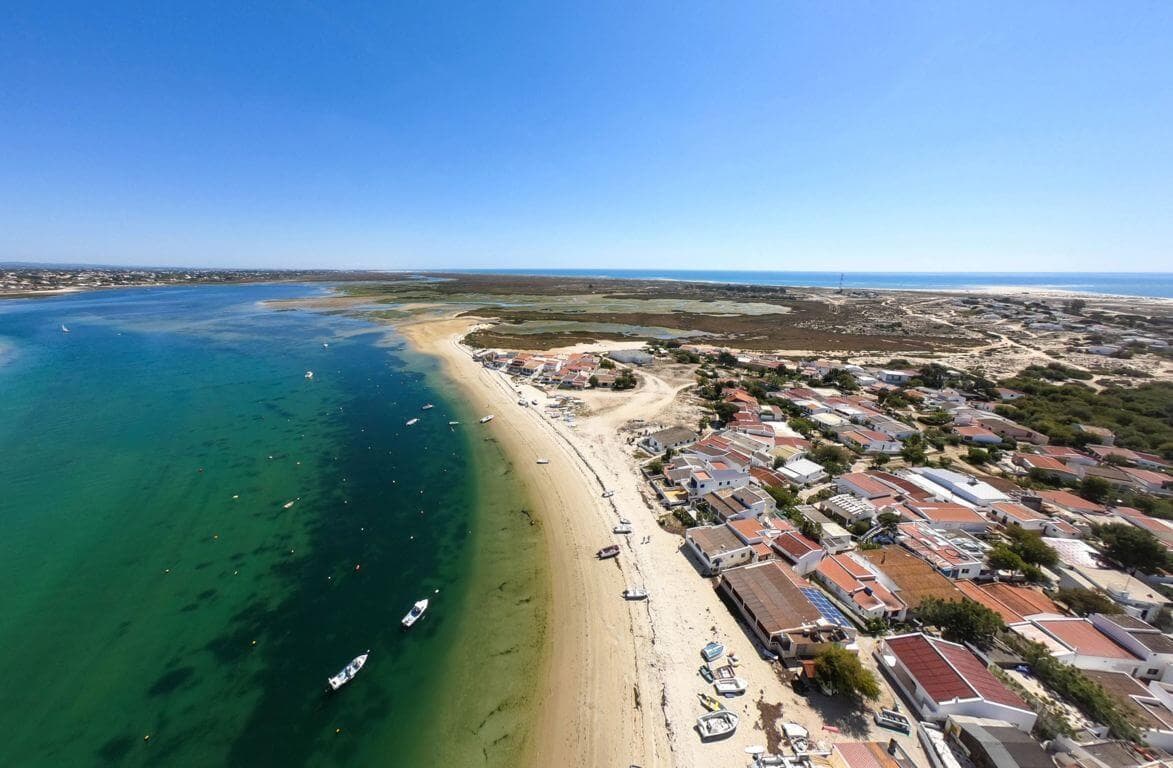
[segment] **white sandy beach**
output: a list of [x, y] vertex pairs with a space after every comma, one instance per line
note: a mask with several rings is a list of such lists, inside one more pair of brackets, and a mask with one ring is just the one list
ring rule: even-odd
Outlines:
[[[574, 427], [546, 416], [543, 409], [518, 406], [519, 392], [505, 375], [481, 367], [458, 341], [475, 321], [449, 318], [419, 320], [399, 327], [415, 349], [441, 358], [448, 374], [465, 392], [474, 411], [497, 414], [493, 422], [468, 428], [490, 430], [513, 459], [545, 529], [551, 562], [550, 646], [539, 707], [540, 720], [530, 751], [530, 764], [585, 766], [694, 766], [747, 764], [746, 746], [768, 744], [757, 702], [783, 706], [783, 718], [807, 726], [814, 738], [828, 741], [897, 738], [912, 754], [921, 754], [914, 738], [875, 729], [870, 719], [852, 718], [855, 731], [823, 731], [824, 717], [840, 725], [845, 708], [840, 700], [798, 697], [756, 653], [752, 641], [680, 550], [682, 538], [659, 528], [655, 518], [662, 510], [645, 499], [646, 489], [619, 428], [631, 418], [653, 419], [674, 403], [678, 390], [658, 377], [640, 372], [644, 383], [633, 393], [601, 393], [592, 398], [595, 414], [580, 418]], [[751, 682], [748, 694], [724, 703], [743, 718], [736, 735], [724, 741], [702, 744], [692, 726], [703, 711], [696, 694], [711, 691], [697, 673], [700, 647], [713, 638], [724, 643], [742, 659], [739, 674]], [[652, 596], [645, 602], [625, 602], [620, 594], [627, 585], [645, 585]], [[617, 560], [598, 562], [593, 553], [613, 541], [623, 545]], [[615, 536], [610, 530], [621, 516], [630, 520], [635, 530], [631, 536]], [[524, 397], [545, 402], [544, 392], [525, 386]], [[601, 498], [604, 488], [616, 491], [611, 499]], [[537, 465], [537, 458], [549, 458], [549, 465]]]

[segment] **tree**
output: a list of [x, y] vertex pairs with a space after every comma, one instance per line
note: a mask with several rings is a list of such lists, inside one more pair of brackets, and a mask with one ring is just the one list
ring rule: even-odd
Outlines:
[[1079, 486], [1079, 494], [1088, 500], [1099, 503], [1105, 501], [1108, 497], [1111, 491], [1111, 486], [1104, 478], [1093, 476], [1084, 477]]
[[972, 642], [983, 647], [989, 647], [995, 636], [1004, 626], [1001, 618], [997, 613], [986, 607], [970, 600], [950, 601], [930, 597], [923, 600], [916, 612], [919, 619], [924, 623], [939, 627], [947, 639], [959, 642]]
[[889, 455], [883, 454], [876, 454], [872, 459], [872, 466], [877, 467], [881, 467], [889, 463], [890, 459]]
[[878, 515], [876, 519], [876, 524], [881, 527], [881, 532], [894, 537], [898, 532], [898, 526], [902, 519], [900, 515], [892, 512], [883, 512]]
[[600, 361], [599, 367], [605, 369], [613, 369], [616, 367], [614, 362], [609, 359], [605, 358]]
[[1072, 588], [1070, 589], [1060, 589], [1056, 594], [1056, 599], [1068, 606], [1071, 611], [1082, 616], [1087, 616], [1094, 613], [1113, 614], [1123, 613], [1121, 607], [1109, 598], [1097, 592], [1082, 588]]
[[850, 698], [874, 700], [879, 698], [881, 691], [879, 684], [874, 674], [863, 666], [857, 654], [838, 646], [831, 646], [818, 653], [814, 660], [815, 678], [823, 687]]
[[971, 447], [967, 449], [966, 460], [967, 462], [974, 465], [981, 465], [987, 463], [990, 459], [989, 453], [984, 449], [976, 447]]
[[1146, 573], [1151, 573], [1159, 570], [1168, 564], [1169, 556], [1163, 544], [1152, 534], [1147, 531], [1127, 523], [1115, 523], [1099, 526], [1093, 526], [1092, 532], [1104, 545], [1103, 553], [1126, 570], [1138, 569]]
[[916, 466], [924, 465], [927, 460], [925, 449], [922, 444], [907, 442], [901, 450], [901, 456], [908, 464]]
[[737, 357], [728, 351], [721, 351], [718, 355], [716, 361], [718, 365], [726, 367], [735, 367], [738, 363]]
[[588, 380], [588, 384], [593, 388], [599, 386], [599, 378], [595, 375], [591, 375]]
[[722, 402], [714, 405], [713, 409], [720, 421], [724, 423], [730, 421], [738, 410], [737, 406], [732, 403]]
[[788, 420], [788, 426], [801, 434], [805, 437], [808, 437], [816, 431], [816, 425], [811, 420], [799, 417]]
[[1006, 536], [1011, 540], [1010, 545], [1011, 550], [1022, 558], [1025, 563], [1046, 567], [1053, 567], [1058, 561], [1058, 555], [1056, 551], [1044, 542], [1039, 532], [1024, 529], [1018, 526], [1010, 526], [1006, 531]]
[[663, 461], [657, 458], [648, 463], [646, 467], [650, 474], [655, 475], [661, 474], [663, 470]]
[[997, 570], [1017, 571], [1020, 572], [1024, 570], [1026, 566], [1025, 561], [1016, 553], [1004, 544], [1000, 543], [994, 545], [987, 556], [988, 563], [992, 569]]

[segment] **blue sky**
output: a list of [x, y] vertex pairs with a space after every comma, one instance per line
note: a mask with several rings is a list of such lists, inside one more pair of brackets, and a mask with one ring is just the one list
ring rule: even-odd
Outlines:
[[9, 5], [0, 11], [0, 260], [287, 267], [579, 267], [975, 271], [1173, 271], [1173, 3], [690, 3], [672, 2], [509, 3], [123, 3], [101, 9], [91, 2]]

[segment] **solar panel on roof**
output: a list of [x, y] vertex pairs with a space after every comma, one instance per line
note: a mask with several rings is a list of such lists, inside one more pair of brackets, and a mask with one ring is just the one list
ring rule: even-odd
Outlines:
[[816, 588], [812, 587], [800, 587], [801, 591], [827, 621], [844, 628], [851, 628], [851, 624], [838, 608], [830, 601], [828, 597]]

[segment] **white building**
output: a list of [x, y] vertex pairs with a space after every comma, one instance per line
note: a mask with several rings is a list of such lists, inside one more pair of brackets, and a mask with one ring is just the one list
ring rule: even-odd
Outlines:
[[822, 466], [808, 459], [798, 458], [790, 461], [779, 467], [776, 471], [791, 482], [797, 485], [813, 485], [827, 478], [827, 474]]
[[940, 723], [952, 714], [995, 719], [1007, 722], [1024, 731], [1030, 731], [1037, 717], [1032, 708], [990, 672], [988, 665], [963, 646], [919, 633], [885, 638], [876, 649], [876, 657], [880, 668], [902, 691], [923, 719]]

